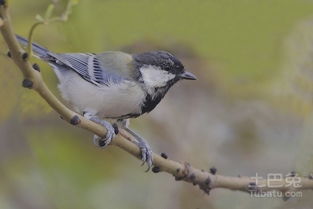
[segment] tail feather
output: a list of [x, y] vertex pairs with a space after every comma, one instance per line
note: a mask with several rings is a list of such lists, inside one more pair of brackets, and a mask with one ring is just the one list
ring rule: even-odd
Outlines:
[[[35, 43], [32, 43], [32, 48], [34, 53], [40, 58], [44, 58], [48, 56], [49, 50]], [[17, 40], [23, 45], [26, 46], [28, 45], [29, 41], [23, 37], [22, 37], [18, 35], [16, 35]]]

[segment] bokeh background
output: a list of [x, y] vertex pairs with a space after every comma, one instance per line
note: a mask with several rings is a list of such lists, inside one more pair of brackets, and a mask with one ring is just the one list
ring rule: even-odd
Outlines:
[[[284, 175], [295, 170], [302, 176], [313, 172], [313, 117], [313, 0], [115, 0], [80, 0], [67, 22], [41, 26], [36, 32], [34, 40], [56, 52], [99, 52], [109, 50], [120, 50], [128, 52], [139, 52], [154, 49], [168, 50], [180, 58], [188, 69], [200, 78], [195, 82], [182, 82], [175, 85], [157, 108], [150, 114], [132, 121], [131, 126], [147, 139], [156, 153], [165, 152], [173, 159], [183, 162], [187, 161], [200, 168], [207, 170], [214, 165], [222, 175], [264, 176], [269, 173], [280, 173]], [[5, 43], [0, 39], [0, 209], [61, 209], [70, 208], [83, 209], [122, 208], [209, 209], [282, 208], [313, 208], [313, 192], [307, 191], [299, 198], [291, 199], [285, 202], [280, 199], [253, 198], [244, 193], [225, 190], [215, 190], [208, 196], [188, 183], [176, 182], [167, 174], [145, 173], [139, 161], [115, 147], [102, 150], [94, 147], [91, 133], [73, 127], [61, 120], [41, 98], [32, 91], [21, 88], [22, 75], [5, 55], [7, 51]], [[15, 29], [18, 34], [26, 36], [36, 14], [43, 14], [51, 0], [16, 1], [10, 0], [12, 17]], [[58, 95], [56, 77], [46, 64], [39, 62], [45, 80], [54, 92]], [[60, 0], [56, 9], [56, 15], [62, 11], [67, 1]]]

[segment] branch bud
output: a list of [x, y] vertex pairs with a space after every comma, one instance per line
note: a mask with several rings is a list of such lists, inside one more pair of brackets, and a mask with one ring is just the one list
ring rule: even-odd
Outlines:
[[165, 159], [168, 159], [168, 157], [166, 153], [161, 153], [161, 157]]
[[38, 64], [36, 63], [34, 63], [32, 67], [33, 67], [33, 69], [39, 72], [40, 72], [40, 68]]
[[160, 167], [156, 166], [155, 165], [152, 169], [152, 172], [155, 173], [159, 173], [161, 171]]
[[22, 52], [22, 58], [25, 62], [27, 60], [29, 56], [28, 57], [28, 53], [24, 52], [23, 54]]
[[80, 118], [76, 115], [74, 116], [73, 117], [70, 121], [71, 124], [74, 125], [78, 125], [80, 122]]
[[213, 175], [215, 175], [217, 173], [217, 169], [215, 167], [211, 167], [210, 169], [210, 173]]
[[32, 81], [28, 79], [24, 79], [22, 83], [22, 86], [25, 88], [29, 88], [30, 90], [33, 86], [33, 82]]

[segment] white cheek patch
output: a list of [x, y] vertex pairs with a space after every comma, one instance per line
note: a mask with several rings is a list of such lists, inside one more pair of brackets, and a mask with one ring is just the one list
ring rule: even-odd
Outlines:
[[140, 73], [141, 71], [142, 78], [146, 86], [155, 88], [156, 87], [162, 87], [166, 85], [168, 81], [173, 79], [174, 77], [175, 79], [175, 75], [164, 70], [160, 70], [162, 69], [159, 67], [154, 66], [150, 65], [148, 65], [140, 68]]

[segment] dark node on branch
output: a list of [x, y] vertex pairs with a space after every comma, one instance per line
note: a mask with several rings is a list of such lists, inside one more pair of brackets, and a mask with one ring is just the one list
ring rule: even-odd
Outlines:
[[248, 186], [249, 187], [255, 187], [256, 185], [256, 183], [254, 182], [250, 182]]
[[210, 173], [213, 175], [215, 175], [217, 173], [217, 169], [215, 167], [211, 167], [210, 169]]
[[8, 50], [7, 55], [10, 59], [12, 56], [11, 52], [9, 51]]
[[0, 6], [5, 6], [6, 4], [6, 0], [0, 0]]
[[258, 191], [257, 187], [256, 182], [250, 182], [248, 185], [248, 191], [253, 192], [257, 192]]
[[29, 56], [28, 57], [28, 53], [24, 52], [22, 55], [22, 58], [25, 62]]
[[192, 173], [189, 178], [190, 178], [191, 181], [194, 181], [196, 178], [195, 174]]
[[285, 195], [283, 197], [283, 201], [286, 201], [290, 199], [290, 197]]
[[161, 171], [160, 167], [156, 166], [155, 165], [152, 169], [152, 172], [155, 173], [159, 173]]
[[75, 117], [74, 115], [70, 121], [71, 124], [74, 125], [78, 125], [80, 123], [80, 119], [76, 114]]
[[178, 181], [183, 180], [183, 177], [179, 176], [175, 176], [175, 180]]
[[106, 141], [104, 140], [99, 140], [98, 144], [101, 148], [102, 147], [106, 146]]
[[313, 174], [312, 173], [308, 175], [308, 179], [313, 180]]
[[[209, 188], [205, 187], [201, 189], [205, 192], [205, 193], [209, 195], [211, 190], [211, 188], [207, 187]], [[201, 188], [201, 187], [200, 186], [200, 188]]]
[[33, 82], [32, 81], [28, 79], [24, 79], [22, 83], [22, 86], [25, 88], [32, 88], [33, 86]]
[[292, 171], [286, 176], [291, 177], [295, 177], [296, 175], [296, 171]]
[[36, 63], [34, 63], [32, 67], [33, 67], [33, 69], [39, 72], [40, 72], [40, 68], [38, 64]]
[[115, 134], [117, 135], [119, 133], [119, 129], [117, 124], [115, 123], [111, 126], [113, 126]]
[[165, 158], [163, 159], [168, 159], [168, 157], [166, 153], [161, 153], [161, 157]]
[[199, 185], [199, 188], [203, 190], [205, 193], [209, 195], [211, 190], [212, 189], [208, 186], [201, 184], [203, 185]]
[[211, 181], [212, 180], [208, 177], [205, 181], [204, 184], [208, 186], [210, 185]]
[[211, 180], [209, 176], [203, 183], [199, 184], [199, 188], [209, 195], [210, 194], [211, 186], [210, 188]]

